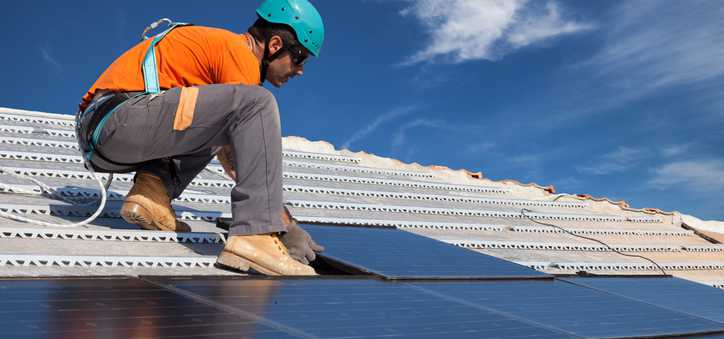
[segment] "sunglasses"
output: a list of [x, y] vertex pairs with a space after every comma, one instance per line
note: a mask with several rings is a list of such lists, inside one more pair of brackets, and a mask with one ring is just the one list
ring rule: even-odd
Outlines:
[[304, 47], [297, 44], [285, 43], [286, 49], [289, 53], [292, 61], [295, 65], [300, 66], [304, 65], [309, 59], [309, 53]]

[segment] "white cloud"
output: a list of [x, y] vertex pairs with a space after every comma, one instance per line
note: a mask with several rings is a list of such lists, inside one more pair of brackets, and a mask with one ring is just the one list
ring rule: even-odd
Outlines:
[[697, 192], [717, 192], [721, 193], [724, 189], [724, 161], [716, 159], [704, 159], [706, 160], [673, 162], [662, 166], [654, 170], [654, 177], [647, 183], [655, 188], [664, 189], [680, 187]]
[[542, 9], [539, 2], [530, 2], [526, 0], [417, 0], [401, 13], [406, 16], [413, 16], [420, 21], [428, 32], [431, 40], [424, 49], [408, 58], [405, 63], [410, 64], [443, 57], [455, 62], [462, 62], [470, 60], [495, 60], [514, 50], [562, 35], [590, 29], [593, 25], [567, 20], [561, 16], [557, 3], [550, 1]]
[[701, 85], [701, 88], [689, 88], [690, 90], [713, 91], [719, 94], [710, 101], [721, 100], [724, 92], [724, 35], [724, 12], [721, 8], [721, 1], [668, 1], [638, 0], [636, 1], [624, 1], [613, 13], [604, 48], [587, 63], [595, 68], [602, 77], [610, 78], [615, 85], [624, 90], [620, 92], [622, 97], [636, 98], [658, 89], [680, 85]]
[[384, 113], [377, 117], [372, 122], [356, 131], [347, 141], [345, 141], [341, 147], [344, 148], [349, 149], [353, 143], [358, 141], [366, 137], [370, 134], [374, 132], [382, 125], [395, 119], [411, 113], [414, 109], [414, 107], [408, 106], [404, 107], [396, 108]]
[[549, 2], [546, 6], [546, 12], [542, 15], [533, 15], [523, 16], [517, 24], [513, 25], [507, 39], [510, 44], [515, 48], [523, 47], [539, 41], [551, 38], [560, 35], [578, 32], [579, 31], [591, 29], [593, 25], [570, 21], [567, 21], [560, 16], [558, 5], [554, 2]]
[[641, 161], [649, 156], [643, 149], [639, 149], [622, 146], [618, 146], [617, 149], [602, 156], [593, 163], [587, 166], [581, 166], [576, 168], [581, 172], [593, 175], [605, 175], [622, 172], [626, 171], [638, 165]]
[[61, 73], [63, 72], [63, 66], [52, 56], [52, 52], [50, 48], [51, 47], [46, 44], [43, 46], [39, 47], [39, 50], [41, 54], [42, 59], [49, 63], [56, 71], [56, 72]]
[[692, 145], [690, 144], [681, 144], [679, 145], [673, 145], [661, 148], [661, 151], [662, 155], [669, 158], [672, 157], [683, 155], [689, 151]]

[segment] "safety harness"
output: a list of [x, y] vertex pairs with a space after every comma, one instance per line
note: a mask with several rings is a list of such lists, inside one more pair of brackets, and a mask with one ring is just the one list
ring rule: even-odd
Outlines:
[[191, 25], [187, 23], [178, 23], [165, 18], [153, 23], [145, 29], [142, 35], [143, 41], [148, 39], [147, 32], [156, 28], [165, 21], [169, 28], [154, 36], [146, 52], [141, 66], [144, 83], [145, 91], [133, 94], [125, 93], [110, 93], [97, 99], [76, 117], [76, 132], [79, 144], [87, 167], [91, 168], [98, 172], [126, 172], [133, 171], [138, 164], [128, 164], [115, 162], [105, 157], [96, 150], [102, 130], [110, 117], [128, 100], [145, 95], [156, 95], [161, 93], [158, 74], [155, 47], [169, 32], [178, 27]]

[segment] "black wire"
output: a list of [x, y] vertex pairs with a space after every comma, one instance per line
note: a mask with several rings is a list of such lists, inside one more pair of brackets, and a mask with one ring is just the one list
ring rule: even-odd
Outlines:
[[604, 242], [597, 239], [584, 236], [573, 233], [559, 226], [551, 224], [538, 221], [534, 219], [529, 215], [525, 212], [536, 212], [529, 209], [523, 208], [520, 213], [529, 220], [537, 224], [552, 227], [562, 231], [567, 234], [577, 237], [596, 242], [606, 247], [612, 251], [623, 256], [639, 258], [644, 259], [650, 262], [656, 266], [665, 276], [669, 274], [657, 263], [653, 260], [644, 256], [640, 255], [632, 254], [627, 254], [620, 251], [610, 246]]

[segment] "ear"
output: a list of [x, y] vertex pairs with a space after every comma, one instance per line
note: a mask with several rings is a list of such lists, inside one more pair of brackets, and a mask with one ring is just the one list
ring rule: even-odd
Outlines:
[[275, 54], [278, 51], [283, 47], [283, 41], [280, 36], [275, 35], [274, 34], [269, 41], [269, 51], [271, 55]]

